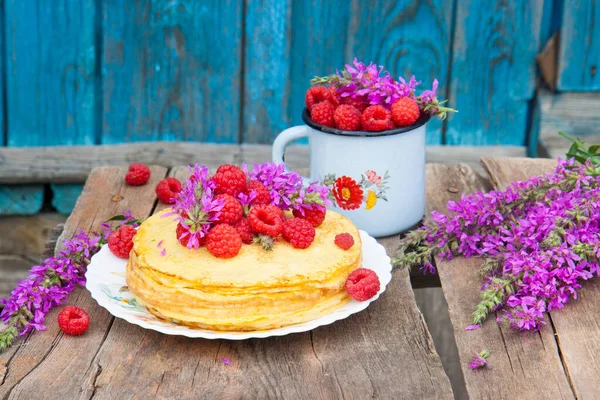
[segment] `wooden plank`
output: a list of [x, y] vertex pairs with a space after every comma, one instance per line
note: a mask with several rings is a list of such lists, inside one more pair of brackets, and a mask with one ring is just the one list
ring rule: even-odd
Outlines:
[[[7, 142], [9, 146], [93, 144], [95, 137], [95, 106], [96, 102], [95, 85], [96, 78], [95, 63], [95, 26], [96, 6], [94, 0], [81, 0], [53, 5], [45, 1], [24, 2], [12, 0], [6, 2], [7, 40], [7, 84], [6, 91], [8, 118]], [[24, 203], [22, 213], [32, 214], [39, 210], [35, 202]], [[64, 196], [59, 185], [53, 188], [58, 197]], [[44, 188], [37, 187], [41, 197]]]
[[600, 92], [578, 93], [563, 93], [557, 94], [546, 91], [541, 91], [538, 97], [538, 105], [541, 114], [540, 118], [539, 139], [540, 152], [552, 158], [564, 157], [571, 143], [557, 133], [563, 131], [581, 138], [591, 144], [600, 144], [600, 134], [598, 130], [600, 123], [600, 116], [598, 112], [600, 108]]
[[[120, 398], [135, 393], [144, 398], [189, 398], [221, 396], [228, 398], [334, 398], [342, 397], [369, 398], [376, 396], [387, 398], [452, 398], [449, 382], [443, 371], [429, 334], [415, 303], [406, 272], [397, 271], [387, 294], [366, 311], [346, 320], [310, 332], [260, 340], [232, 341], [192, 339], [162, 335], [116, 319], [85, 380], [94, 381], [95, 395], [104, 398]], [[398, 237], [384, 241], [391, 253], [396, 250]], [[231, 360], [231, 366], [223, 365], [221, 357]], [[390, 379], [390, 371], [394, 371], [394, 379]]]
[[[99, 166], [126, 166], [134, 162], [171, 167], [199, 162], [211, 166], [217, 166], [224, 163], [238, 163], [267, 162], [271, 160], [271, 145], [221, 145], [205, 143], [171, 142], [145, 142], [139, 143], [92, 146], [64, 146], [13, 148], [0, 148], [0, 183], [83, 183], [91, 170]], [[526, 148], [521, 146], [426, 146], [427, 162], [446, 163], [464, 162], [474, 166], [478, 164], [479, 159], [482, 155], [521, 157], [526, 155]], [[292, 169], [307, 168], [309, 164], [309, 148], [305, 146], [289, 146], [286, 152], [286, 161]]]
[[[454, 328], [454, 333], [467, 390], [471, 398], [545, 398], [549, 399], [562, 398], [574, 398], [559, 356], [558, 348], [552, 329], [542, 329], [539, 334], [524, 335], [496, 322], [493, 316], [479, 329], [472, 331], [465, 331], [465, 327], [471, 324], [472, 313], [480, 299], [481, 280], [477, 272], [482, 260], [476, 258], [466, 259], [459, 257], [449, 261], [436, 260], [444, 294], [448, 303], [450, 318]], [[427, 209], [447, 212], [446, 204], [450, 200], [459, 201], [461, 193], [468, 193], [488, 189], [487, 182], [480, 177], [468, 166], [445, 166], [432, 164], [427, 166]], [[491, 355], [489, 359], [492, 369], [474, 372], [469, 369], [468, 364], [472, 356], [484, 349], [488, 349]], [[540, 380], [540, 375], [546, 378]]]
[[[7, 216], [0, 218], [0, 253], [5, 255], [12, 254], [27, 259], [32, 263], [37, 263], [41, 255], [45, 249], [45, 243], [48, 236], [55, 226], [65, 221], [65, 217], [55, 213], [41, 213], [33, 216]], [[0, 276], [2, 275], [2, 271], [0, 271]]]
[[543, 12], [543, 2], [535, 0], [494, 0], [483, 6], [479, 0], [457, 0], [455, 33], [453, 45], [452, 74], [449, 101], [460, 112], [448, 118], [446, 144], [495, 145], [525, 145], [527, 130], [528, 103], [534, 96], [536, 73], [535, 57], [539, 49], [541, 23]]
[[600, 3], [596, 0], [570, 0], [564, 2], [564, 11], [562, 15], [562, 26], [560, 36], [559, 60], [558, 89], [565, 91], [591, 91], [600, 89], [600, 48], [600, 26], [598, 22], [600, 18]]
[[[348, 29], [352, 18], [351, 1], [335, 2], [324, 0], [314, 0], [310, 1], [291, 1], [291, 46], [289, 70], [289, 80], [286, 84], [290, 86], [287, 117], [291, 125], [300, 125], [305, 124], [300, 117], [305, 106], [305, 93], [310, 84], [310, 80], [315, 76], [321, 76], [333, 73], [351, 59], [346, 56], [345, 49], [348, 38]], [[250, 85], [257, 84], [250, 81]]]
[[[74, 340], [65, 336], [59, 338], [46, 358], [10, 392], [10, 396], [26, 398], [36, 392], [42, 379], [52, 398], [65, 398], [77, 393], [82, 397], [121, 398], [133, 395], [145, 398], [189, 398], [223, 396], [229, 398], [333, 398], [340, 397], [369, 398], [376, 397], [403, 398], [409, 396], [419, 398], [452, 398], [451, 389], [423, 320], [416, 306], [407, 272], [395, 271], [393, 280], [383, 297], [363, 312], [338, 323], [310, 332], [275, 338], [240, 341], [205, 340], [163, 335], [115, 319], [111, 326], [103, 320], [92, 327], [93, 331], [81, 337], [73, 350], [62, 348]], [[381, 241], [391, 253], [395, 252], [399, 241], [397, 237]], [[186, 167], [171, 170], [172, 175], [184, 180], [187, 175]], [[86, 212], [83, 197], [73, 215], [81, 215]], [[21, 361], [21, 350], [9, 364], [8, 382], [12, 366]], [[84, 349], [86, 354], [72, 361], [70, 354]], [[84, 196], [93, 197], [94, 187], [88, 183]], [[103, 329], [105, 336], [98, 344], [96, 332]], [[103, 181], [122, 180], [122, 175], [111, 180], [103, 173]], [[154, 196], [136, 196], [137, 204], [143, 203], [140, 199]], [[222, 357], [230, 359], [232, 365], [224, 365]], [[0, 397], [9, 392], [0, 385]], [[98, 308], [89, 304], [87, 310]], [[103, 192], [106, 188], [96, 187]]]
[[[559, 345], [565, 370], [568, 374], [572, 387], [577, 398], [595, 398], [598, 392], [596, 385], [592, 383], [600, 373], [600, 367], [597, 362], [600, 357], [600, 313], [598, 305], [600, 304], [600, 283], [596, 278], [584, 283], [578, 294], [578, 300], [570, 303], [562, 310], [554, 311], [550, 313], [551, 328], [555, 330], [556, 341]], [[556, 165], [556, 160], [529, 160], [525, 166], [522, 160], [492, 159], [481, 160], [488, 170], [496, 188], [504, 189], [512, 181], [525, 179], [553, 171]]]
[[41, 209], [43, 201], [43, 187], [38, 185], [0, 185], [0, 215], [32, 215], [38, 213]]
[[151, 140], [188, 140], [227, 143], [237, 143], [239, 131], [242, 23], [242, 2], [233, 0], [201, 2], [174, 2], [163, 0], [140, 0], [125, 2], [113, 1], [103, 2], [103, 78], [104, 102], [102, 143], [109, 143]]
[[60, 214], [66, 215], [70, 214], [75, 206], [77, 200], [81, 193], [83, 189], [83, 184], [54, 184], [50, 186], [53, 192], [52, 205], [56, 210]]
[[[27, 337], [14, 354], [6, 363], [7, 370], [4, 381], [0, 381], [0, 398], [39, 398], [39, 382], [44, 382], [45, 395], [49, 398], [71, 398], [82, 391], [86, 391], [91, 383], [82, 380], [83, 373], [90, 364], [95, 355], [95, 350], [104, 339], [107, 329], [112, 323], [113, 318], [93, 300], [85, 289], [78, 289], [69, 297], [68, 304], [79, 306], [87, 310], [92, 322], [86, 334], [80, 337], [74, 337], [63, 335], [57, 325], [57, 316], [59, 309], [52, 310], [46, 317], [47, 330], [42, 333], [36, 333]], [[125, 168], [100, 168], [93, 171], [88, 180], [76, 208], [67, 221], [61, 239], [68, 238], [79, 228], [88, 231], [99, 229], [101, 222], [125, 210], [131, 210], [135, 217], [148, 216], [153, 207], [154, 187], [166, 174], [165, 167], [151, 167], [152, 176], [148, 184], [135, 188], [124, 183]], [[140, 201], [141, 197], [148, 200], [144, 202]]]
[[[4, 53], [5, 53], [5, 29], [0, 29], [0, 54], [2, 55], [0, 58], [0, 77], [3, 77], [0, 80], [0, 147], [5, 146], [6, 136], [6, 122], [4, 97], [5, 89], [4, 83], [5, 69], [5, 61], [6, 57]], [[4, 0], [0, 4], [0, 24], [5, 28], [5, 11]]]
[[[243, 116], [242, 143], [271, 143], [277, 134], [290, 126], [288, 111], [290, 92], [290, 49], [291, 15], [292, 11], [291, 0], [269, 0], [251, 1], [245, 0], [245, 26], [244, 61]], [[301, 109], [291, 111], [295, 113], [301, 113]]]
[[[429, 88], [435, 77], [440, 81], [439, 98], [448, 98], [450, 52], [452, 37], [452, 20], [454, 1], [437, 0], [429, 2], [405, 0], [400, 1], [390, 0], [380, 0], [370, 3], [368, 7], [361, 7], [361, 2], [354, 2], [353, 7], [346, 56], [348, 62], [358, 54], [365, 62], [374, 61], [389, 70], [393, 77], [403, 76], [408, 80], [413, 73], [422, 83], [420, 89]], [[427, 124], [427, 144], [442, 144], [442, 122], [436, 119]]]

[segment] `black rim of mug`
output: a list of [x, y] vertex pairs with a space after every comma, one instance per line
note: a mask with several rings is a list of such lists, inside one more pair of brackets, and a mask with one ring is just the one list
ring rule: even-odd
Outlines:
[[376, 137], [396, 135], [412, 131], [426, 124], [431, 118], [431, 116], [423, 113], [413, 125], [380, 132], [358, 131], [346, 131], [321, 125], [313, 122], [308, 114], [308, 111], [305, 107], [302, 114], [302, 118], [305, 123], [312, 128], [325, 133], [343, 136], [358, 137]]

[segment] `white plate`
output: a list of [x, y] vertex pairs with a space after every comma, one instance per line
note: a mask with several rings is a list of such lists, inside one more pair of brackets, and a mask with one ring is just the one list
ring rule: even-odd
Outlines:
[[86, 273], [86, 287], [99, 305], [105, 308], [114, 316], [136, 325], [170, 335], [180, 335], [195, 338], [241, 340], [252, 338], [263, 338], [273, 336], [281, 336], [293, 333], [309, 331], [320, 326], [327, 325], [363, 310], [383, 293], [391, 279], [392, 266], [384, 248], [365, 232], [360, 230], [363, 247], [363, 267], [374, 270], [378, 275], [381, 285], [379, 293], [368, 301], [360, 302], [354, 300], [330, 313], [303, 323], [265, 331], [231, 332], [195, 329], [160, 320], [147, 311], [145, 307], [139, 304], [128, 290], [125, 281], [126, 260], [118, 258], [112, 254], [106, 245], [92, 258]]

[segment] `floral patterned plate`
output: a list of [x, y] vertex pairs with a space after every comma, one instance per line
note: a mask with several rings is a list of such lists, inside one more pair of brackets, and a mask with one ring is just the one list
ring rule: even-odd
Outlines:
[[194, 329], [158, 319], [153, 315], [142, 305], [138, 303], [126, 286], [125, 273], [127, 261], [116, 257], [112, 254], [106, 245], [93, 257], [88, 267], [86, 275], [87, 282], [86, 287], [99, 305], [105, 308], [114, 316], [136, 325], [170, 335], [180, 335], [196, 338], [240, 340], [252, 338], [262, 338], [272, 336], [281, 336], [293, 333], [309, 331], [320, 326], [327, 325], [363, 310], [372, 302], [377, 300], [391, 280], [391, 262], [384, 248], [365, 232], [360, 230], [363, 247], [363, 267], [371, 269], [377, 273], [381, 283], [380, 291], [376, 296], [366, 302], [359, 302], [354, 300], [330, 313], [313, 320], [302, 323], [271, 330], [244, 332], [229, 332]]

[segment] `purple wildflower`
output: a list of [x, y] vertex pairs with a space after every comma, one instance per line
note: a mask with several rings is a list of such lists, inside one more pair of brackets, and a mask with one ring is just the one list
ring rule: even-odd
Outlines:
[[486, 367], [488, 366], [488, 363], [486, 359], [490, 356], [488, 350], [484, 350], [479, 353], [480, 354], [475, 354], [472, 361], [469, 363], [469, 367], [473, 370]]
[[221, 359], [223, 363], [223, 364], [228, 365], [232, 364], [231, 363], [229, 359], [223, 357], [222, 359], [221, 357]]

